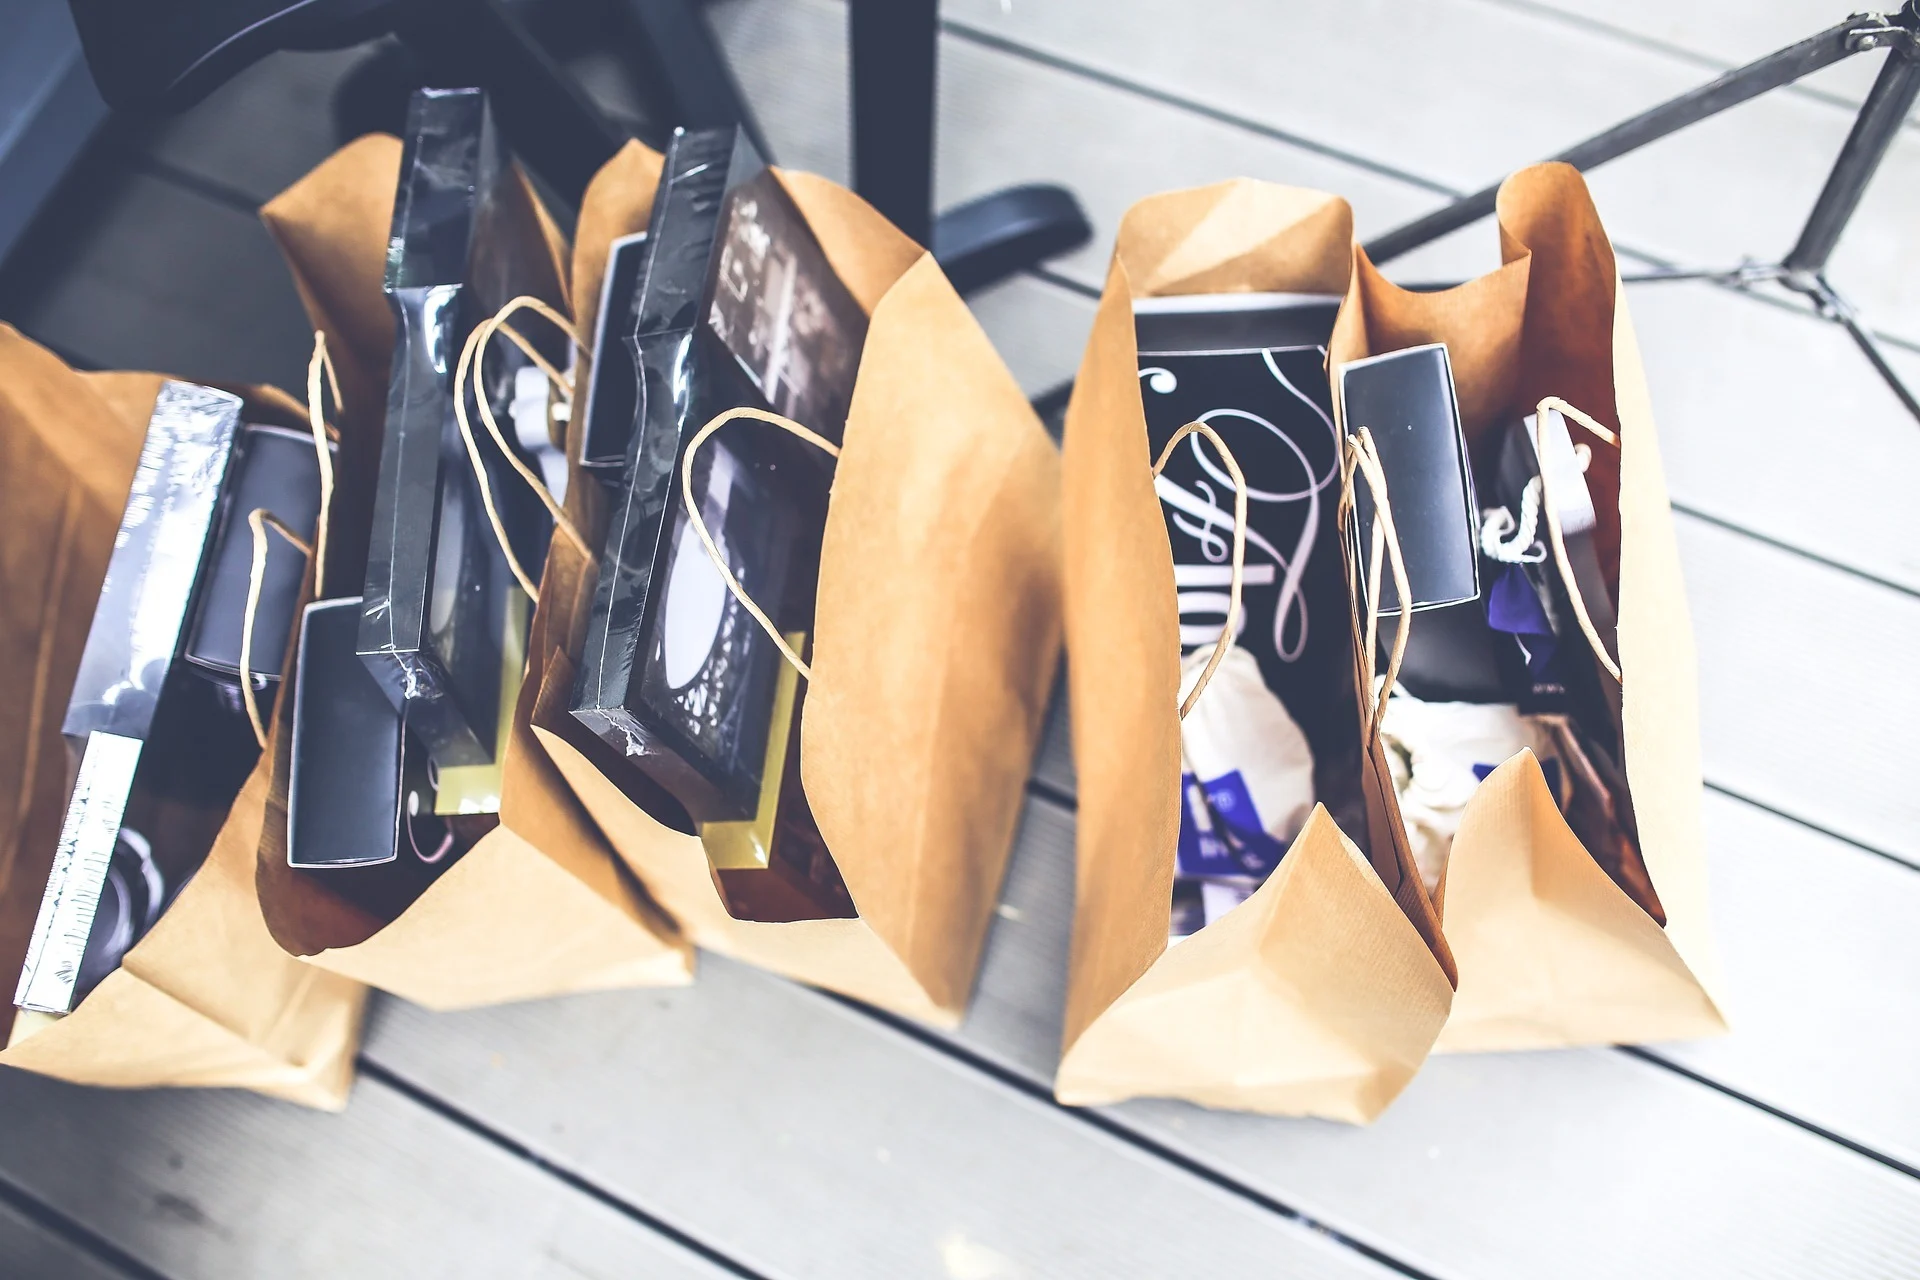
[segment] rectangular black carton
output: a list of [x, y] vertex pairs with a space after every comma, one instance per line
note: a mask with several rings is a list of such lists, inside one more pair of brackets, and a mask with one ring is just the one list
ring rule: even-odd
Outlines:
[[380, 911], [389, 903], [402, 908], [464, 851], [447, 818], [436, 815], [434, 775], [427, 753], [354, 652], [360, 609], [358, 598], [315, 601], [303, 613], [296, 666], [287, 809], [287, 858], [295, 870], [323, 873], [328, 888]]
[[[1341, 456], [1325, 366], [1326, 347], [1340, 300], [1336, 297], [1282, 294], [1216, 294], [1137, 299], [1134, 307], [1142, 404], [1152, 458], [1190, 420], [1209, 424], [1233, 452], [1249, 484], [1248, 531], [1238, 645], [1255, 657], [1266, 686], [1282, 701], [1315, 750], [1319, 788], [1332, 808], [1359, 744], [1351, 709], [1349, 615], [1337, 526]], [[1155, 484], [1173, 553], [1182, 650], [1213, 644], [1227, 620], [1233, 534], [1234, 485], [1208, 441], [1193, 435], [1176, 448]]]
[[[419, 90], [411, 101], [384, 286], [397, 323], [357, 651], [440, 766], [486, 765], [495, 758], [501, 659], [516, 581], [496, 541], [454, 412], [452, 385], [459, 355], [470, 331], [514, 295], [539, 292], [547, 250], [529, 193], [511, 163], [480, 91]], [[495, 504], [517, 556], [537, 576], [550, 526], [545, 511], [510, 468], [469, 401], [469, 416]], [[522, 353], [496, 342], [479, 395], [485, 395], [504, 423]], [[529, 341], [548, 343], [543, 327], [527, 326]], [[543, 352], [559, 363], [565, 355], [556, 348]]]

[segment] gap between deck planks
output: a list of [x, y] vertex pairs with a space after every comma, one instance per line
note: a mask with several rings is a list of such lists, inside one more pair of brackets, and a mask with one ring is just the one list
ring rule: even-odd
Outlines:
[[8, 1280], [153, 1280], [154, 1273], [140, 1270], [137, 1263], [131, 1266], [117, 1265], [75, 1243], [66, 1235], [47, 1226], [7, 1199], [9, 1189], [0, 1185], [0, 1261], [4, 1261]]
[[204, 1277], [459, 1277], [463, 1280], [622, 1280], [635, 1274], [701, 1280], [738, 1275], [427, 1109], [377, 1081], [361, 1079], [346, 1113], [331, 1117], [237, 1091], [94, 1091], [8, 1069], [0, 1072], [0, 1115], [5, 1115], [0, 1177], [112, 1246], [176, 1280]]

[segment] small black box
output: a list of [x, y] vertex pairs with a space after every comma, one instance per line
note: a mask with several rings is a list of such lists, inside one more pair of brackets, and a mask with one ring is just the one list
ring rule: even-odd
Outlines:
[[297, 869], [337, 869], [376, 866], [404, 858], [430, 867], [444, 860], [450, 838], [445, 821], [434, 815], [434, 793], [426, 754], [407, 734], [403, 713], [394, 709], [353, 650], [361, 607], [357, 597], [315, 602], [304, 611], [296, 669], [288, 798], [287, 861]]
[[608, 484], [617, 484], [640, 409], [639, 370], [633, 337], [638, 324], [637, 306], [647, 260], [649, 235], [644, 231], [612, 241], [601, 291], [593, 339], [593, 356], [580, 435], [580, 464]]
[[[1453, 605], [1479, 598], [1479, 533], [1473, 483], [1446, 345], [1430, 344], [1345, 363], [1337, 373], [1343, 425], [1350, 435], [1368, 428], [1378, 452], [1415, 610]], [[1361, 569], [1358, 579], [1364, 591], [1375, 517], [1374, 497], [1364, 479], [1357, 477], [1351, 551]], [[1384, 616], [1399, 614], [1402, 604], [1389, 568], [1383, 567], [1378, 611]]]

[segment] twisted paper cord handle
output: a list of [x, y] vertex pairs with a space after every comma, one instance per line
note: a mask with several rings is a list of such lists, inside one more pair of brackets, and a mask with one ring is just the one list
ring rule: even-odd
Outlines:
[[[1621, 669], [1608, 652], [1591, 619], [1582, 593], [1571, 567], [1554, 498], [1543, 466], [1541, 474], [1542, 508], [1556, 562], [1578, 622], [1598, 662], [1618, 684], [1623, 682]], [[1586, 429], [1607, 444], [1618, 447], [1618, 435], [1585, 413], [1557, 397], [1549, 396], [1542, 399], [1537, 406], [1537, 420], [1543, 421], [1548, 410], [1556, 410]]]
[[1229, 601], [1225, 624], [1207, 663], [1179, 707], [1179, 717], [1184, 720], [1214, 675], [1235, 638], [1235, 628], [1241, 609], [1248, 509], [1247, 483], [1237, 460], [1216, 431], [1206, 423], [1194, 421], [1181, 426], [1166, 443], [1152, 467], [1152, 474], [1157, 477], [1162, 473], [1175, 447], [1190, 435], [1200, 435], [1210, 442], [1225, 464], [1235, 486], [1234, 535], [1229, 588]]

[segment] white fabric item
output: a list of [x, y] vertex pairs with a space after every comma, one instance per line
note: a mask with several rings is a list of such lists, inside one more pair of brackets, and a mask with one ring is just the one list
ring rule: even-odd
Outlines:
[[[1216, 672], [1181, 725], [1184, 770], [1205, 784], [1239, 770], [1263, 829], [1285, 846], [1307, 822], [1315, 801], [1312, 752], [1306, 738], [1278, 697], [1265, 686], [1255, 657], [1237, 645], [1229, 648]], [[1205, 645], [1182, 662], [1181, 702], [1211, 657], [1213, 645]]]
[[568, 470], [564, 453], [552, 445], [547, 420], [551, 387], [545, 372], [537, 366], [530, 364], [516, 370], [513, 397], [508, 408], [515, 437], [523, 450], [532, 457], [545, 483], [557, 501], [565, 501]]
[[1430, 892], [1437, 891], [1465, 805], [1480, 784], [1474, 765], [1496, 767], [1524, 748], [1531, 748], [1542, 764], [1559, 758], [1550, 728], [1531, 717], [1522, 716], [1514, 705], [1426, 702], [1397, 691], [1390, 697], [1380, 731], [1416, 864]]

